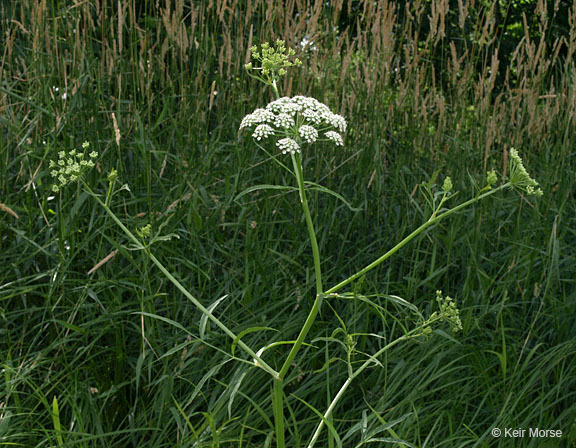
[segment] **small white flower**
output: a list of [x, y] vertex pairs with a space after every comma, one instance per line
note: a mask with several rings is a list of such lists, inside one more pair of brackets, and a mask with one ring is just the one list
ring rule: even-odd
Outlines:
[[315, 124], [319, 124], [321, 122], [321, 118], [319, 114], [314, 110], [310, 108], [309, 108], [302, 110], [302, 116], [304, 117], [311, 122]]
[[268, 125], [266, 124], [261, 124], [256, 127], [256, 128], [253, 134], [252, 133], [252, 137], [259, 141], [264, 138], [264, 139], [274, 134], [274, 129]]
[[241, 123], [240, 128], [241, 129], [245, 127], [249, 127], [255, 124], [266, 123], [270, 123], [274, 121], [275, 115], [271, 112], [265, 109], [256, 109], [254, 112], [244, 117]]
[[295, 123], [293, 118], [289, 115], [285, 113], [280, 113], [276, 118], [274, 122], [274, 126], [281, 128], [293, 127]]
[[253, 114], [247, 114], [242, 120], [240, 125], [240, 129], [244, 129], [243, 128], [252, 126], [255, 122], [254, 119]]
[[322, 117], [324, 121], [325, 122], [330, 125], [339, 130], [339, 131], [344, 133], [346, 130], [347, 125], [345, 120], [342, 116], [329, 112], [323, 114]]
[[313, 143], [317, 140], [318, 136], [318, 132], [314, 127], [307, 125], [302, 125], [299, 130], [299, 134], [301, 138], [302, 138], [308, 143]]
[[280, 113], [284, 113], [285, 108], [286, 104], [290, 103], [291, 99], [287, 97], [283, 97], [273, 101], [266, 106], [266, 109], [276, 114]]
[[328, 139], [332, 141], [338, 146], [342, 146], [344, 145], [342, 137], [340, 134], [334, 131], [329, 131], [325, 133], [325, 135]]
[[288, 153], [293, 154], [298, 153], [300, 152], [300, 148], [297, 142], [290, 138], [283, 138], [277, 142], [277, 146], [282, 152], [282, 154], [286, 154]]

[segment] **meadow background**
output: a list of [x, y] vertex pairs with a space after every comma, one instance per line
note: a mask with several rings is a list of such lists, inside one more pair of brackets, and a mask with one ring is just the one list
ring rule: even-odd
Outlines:
[[[342, 194], [358, 212], [331, 196], [310, 194], [327, 283], [334, 284], [376, 258], [427, 218], [419, 183], [451, 177], [462, 198], [470, 197], [489, 168], [506, 174], [509, 148], [516, 147], [544, 191], [542, 199], [506, 193], [456, 214], [416, 240], [351, 288], [364, 294], [386, 293], [400, 296], [430, 314], [437, 288], [457, 299], [465, 329], [454, 337], [440, 331], [427, 339], [398, 345], [354, 384], [335, 412], [333, 423], [346, 447], [360, 446], [373, 435], [399, 438], [417, 447], [576, 447], [576, 208], [575, 204], [576, 106], [576, 1], [535, 1], [423, 0], [410, 2], [314, 0], [96, 1], [27, 0], [0, 3], [0, 408], [0, 446], [133, 447], [253, 447], [271, 444], [270, 388], [264, 374], [229, 360], [230, 341], [217, 329], [201, 321], [201, 314], [136, 250], [97, 204], [75, 186], [53, 195], [47, 161], [88, 141], [101, 157], [86, 179], [95, 191], [106, 193], [106, 174], [114, 167], [128, 188], [114, 197], [112, 207], [132, 230], [146, 224], [181, 237], [153, 246], [153, 251], [206, 306], [227, 295], [215, 312], [235, 333], [254, 326], [269, 326], [279, 331], [247, 334], [242, 340], [254, 347], [295, 337], [313, 299], [313, 266], [306, 230], [295, 192], [260, 191], [236, 198], [248, 186], [293, 182], [237, 129], [243, 116], [273, 98], [244, 72], [251, 45], [280, 38], [295, 49], [304, 66], [289, 72], [281, 92], [314, 96], [349, 121], [345, 149], [325, 147], [304, 153], [305, 177]], [[318, 418], [302, 400], [322, 411], [347, 374], [338, 346], [319, 338], [297, 358], [288, 392], [288, 446], [304, 447]], [[411, 314], [385, 300], [374, 297], [384, 308], [380, 314], [359, 301], [336, 301], [325, 306], [308, 339], [329, 337], [342, 318], [351, 332], [398, 337]], [[561, 429], [562, 440], [494, 439], [489, 433], [493, 427]], [[378, 341], [358, 337], [359, 350], [373, 353]], [[266, 355], [273, 367], [285, 356], [282, 346]], [[324, 431], [323, 446], [334, 446]]]

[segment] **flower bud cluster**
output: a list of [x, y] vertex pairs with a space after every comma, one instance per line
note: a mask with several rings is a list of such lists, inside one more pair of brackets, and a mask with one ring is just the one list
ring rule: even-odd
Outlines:
[[445, 321], [449, 323], [451, 327], [453, 332], [457, 332], [463, 329], [459, 313], [459, 311], [453, 299], [449, 296], [443, 297], [442, 295], [442, 291], [438, 290], [436, 293], [436, 298], [440, 311], [432, 314], [429, 320], [431, 320], [438, 317], [441, 321]]
[[510, 150], [510, 181], [512, 185], [525, 191], [529, 195], [542, 196], [543, 193], [539, 186], [538, 182], [532, 178], [530, 176], [527, 172], [519, 155], [516, 149], [512, 148]]
[[150, 223], [146, 225], [136, 229], [136, 232], [139, 237], [144, 240], [148, 239], [151, 235], [152, 227]]
[[498, 182], [498, 176], [495, 170], [490, 170], [492, 171], [487, 172], [487, 184], [490, 188]]
[[273, 136], [280, 138], [275, 145], [285, 154], [289, 153], [293, 154], [300, 152], [300, 144], [305, 143], [311, 144], [317, 141], [328, 141], [342, 147], [344, 143], [341, 133], [346, 132], [347, 126], [346, 120], [341, 116], [330, 111], [329, 107], [313, 98], [301, 96], [290, 97], [283, 97], [268, 104], [265, 109], [260, 108], [244, 117], [240, 125], [240, 129], [249, 128], [256, 126], [252, 134], [253, 138], [258, 141]]
[[275, 80], [283, 76], [287, 73], [286, 69], [292, 66], [299, 66], [303, 63], [297, 58], [292, 59], [296, 52], [290, 48], [286, 49], [284, 40], [276, 40], [276, 47], [272, 47], [266, 42], [261, 45], [260, 51], [256, 45], [250, 48], [252, 58], [261, 63], [261, 67], [254, 67], [252, 63], [245, 64], [246, 70], [256, 70], [261, 71], [264, 77], [271, 80]]
[[89, 149], [89, 143], [85, 141], [82, 145], [82, 151], [72, 150], [68, 152], [62, 151], [58, 152], [58, 161], [51, 160], [49, 163], [50, 173], [55, 182], [52, 186], [53, 192], [58, 192], [63, 187], [78, 180], [86, 171], [94, 166], [94, 160], [99, 154], [94, 151], [90, 152], [87, 158], [84, 152]]

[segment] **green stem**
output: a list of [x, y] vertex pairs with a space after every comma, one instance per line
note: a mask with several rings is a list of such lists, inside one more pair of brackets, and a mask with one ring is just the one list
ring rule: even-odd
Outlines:
[[270, 84], [273, 89], [277, 99], [281, 98], [280, 97], [280, 95], [279, 90], [277, 86], [276, 79], [274, 79], [271, 84]]
[[[257, 366], [260, 367], [275, 378], [278, 378], [278, 373], [272, 368], [258, 355], [232, 332], [228, 327], [217, 318], [206, 308], [191, 294], [186, 289], [164, 266], [149, 250], [145, 251], [151, 260], [170, 281], [204, 314], [225, 333], [234, 341], [237, 341], [237, 345], [245, 351], [250, 356], [254, 359]], [[82, 182], [85, 189], [103, 208], [108, 214], [124, 232], [132, 242], [139, 246], [142, 245], [141, 241], [129, 230], [103, 201], [90, 189], [86, 183]]]
[[280, 378], [275, 378], [273, 388], [274, 386], [273, 401], [273, 411], [275, 423], [275, 430], [276, 434], [277, 448], [284, 448], [285, 446], [284, 426], [283, 403], [283, 380]]
[[377, 358], [382, 354], [400, 342], [420, 335], [422, 333], [415, 335], [407, 334], [393, 341], [368, 358], [362, 365], [362, 366], [349, 376], [345, 383], [341, 387], [324, 414], [322, 419], [319, 423], [307, 447], [308, 448], [312, 448], [317, 440], [320, 434], [325, 422], [331, 415], [338, 402], [342, 397], [349, 386], [355, 378]]
[[323, 298], [322, 289], [323, 289], [319, 250], [312, 220], [306, 196], [301, 161], [299, 156], [292, 154], [292, 160], [299, 189], [299, 193], [302, 206], [304, 212], [312, 248], [317, 291], [316, 298], [307, 318], [299, 334], [297, 339], [289, 353], [278, 374], [278, 378], [275, 382], [274, 387], [274, 413], [277, 441], [278, 448], [284, 448], [284, 427], [282, 401], [282, 396], [283, 380], [288, 372], [292, 363], [304, 341], [317, 316], [322, 298]]
[[[510, 187], [511, 183], [509, 182], [463, 203], [437, 216], [434, 213], [431, 218], [411, 233], [395, 246], [376, 260], [347, 279], [326, 291], [324, 295], [334, 293], [342, 287], [360, 277], [370, 270], [377, 266], [399, 250], [411, 240], [429, 227], [446, 217], [505, 188]], [[351, 373], [346, 381], [341, 387], [324, 414], [313, 435], [307, 448], [312, 448], [317, 440], [326, 420], [330, 417], [335, 407], [353, 380], [377, 358], [384, 352], [400, 342], [420, 335], [421, 333], [415, 335], [411, 334], [421, 329], [417, 329], [397, 339], [384, 347], [368, 358], [355, 372]], [[283, 373], [281, 369], [280, 375]]]
[[299, 156], [292, 155], [292, 159], [299, 189], [301, 203], [304, 211], [308, 230], [312, 248], [315, 273], [316, 283], [316, 298], [313, 305], [296, 341], [288, 355], [279, 372], [279, 378], [283, 379], [287, 373], [317, 316], [323, 296], [322, 275], [321, 271], [319, 251], [314, 228], [308, 205], [306, 196], [301, 162]]
[[319, 307], [322, 296], [321, 295], [317, 295], [313, 305], [296, 341], [294, 344], [278, 374], [280, 378], [284, 378], [288, 372], [291, 365], [306, 337], [315, 320], [319, 310]]
[[312, 248], [316, 285], [316, 291], [317, 295], [321, 295], [323, 291], [321, 267], [319, 250], [314, 227], [308, 205], [305, 189], [303, 173], [300, 157], [296, 155], [292, 155], [292, 159], [297, 179], [302, 207], [304, 211], [307, 226]]
[[437, 216], [430, 219], [412, 232], [400, 242], [387, 252], [376, 260], [340, 283], [325, 291], [324, 295], [332, 294], [363, 275], [380, 264], [403, 247], [410, 241], [429, 227], [448, 216], [499, 191], [512, 185], [509, 181], [507, 183], [463, 203]]

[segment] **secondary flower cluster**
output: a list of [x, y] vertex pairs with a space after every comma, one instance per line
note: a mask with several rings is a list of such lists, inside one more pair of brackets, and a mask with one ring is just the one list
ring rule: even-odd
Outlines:
[[330, 111], [326, 105], [313, 98], [301, 96], [290, 97], [283, 97], [268, 104], [264, 109], [260, 108], [243, 118], [239, 129], [255, 127], [252, 136], [255, 140], [260, 141], [272, 136], [280, 137], [276, 144], [283, 154], [294, 154], [300, 152], [300, 145], [304, 142], [310, 144], [320, 141], [330, 141], [339, 146], [343, 146], [342, 133], [346, 132], [347, 124], [343, 117]]
[[[50, 174], [54, 178], [55, 182], [52, 186], [53, 192], [58, 192], [62, 187], [79, 179], [86, 171], [94, 166], [93, 160], [98, 156], [98, 152], [92, 151], [86, 158], [83, 151], [72, 150], [67, 153], [63, 151], [58, 152], [58, 162], [50, 160], [49, 166], [52, 170]], [[89, 142], [84, 142], [81, 147], [85, 152], [89, 147]]]
[[438, 305], [440, 309], [440, 312], [435, 312], [431, 315], [430, 320], [431, 320], [437, 317], [442, 321], [448, 322], [451, 327], [453, 332], [457, 332], [463, 329], [459, 313], [459, 311], [454, 301], [451, 297], [447, 296], [444, 297], [442, 291], [438, 290], [436, 293], [436, 298]]
[[532, 178], [530, 176], [527, 172], [519, 155], [516, 149], [512, 148], [510, 150], [510, 183], [514, 186], [524, 190], [529, 195], [542, 196], [543, 193], [539, 186], [538, 182]]

